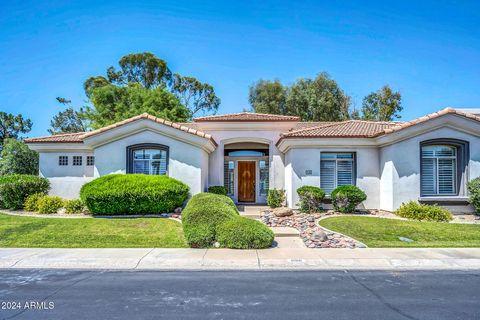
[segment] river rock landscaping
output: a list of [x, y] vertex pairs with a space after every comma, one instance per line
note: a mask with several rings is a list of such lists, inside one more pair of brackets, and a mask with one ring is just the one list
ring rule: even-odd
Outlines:
[[321, 228], [316, 221], [326, 214], [317, 213], [313, 214], [303, 214], [294, 212], [292, 215], [279, 217], [274, 214], [274, 211], [269, 209], [261, 212], [261, 219], [264, 224], [270, 227], [291, 227], [295, 228], [300, 232], [300, 236], [305, 244], [309, 248], [361, 248], [366, 246], [353, 239], [340, 234], [329, 231]]

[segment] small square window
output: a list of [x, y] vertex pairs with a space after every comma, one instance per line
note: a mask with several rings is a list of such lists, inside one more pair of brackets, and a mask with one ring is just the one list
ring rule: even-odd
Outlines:
[[82, 164], [82, 158], [84, 157], [80, 156], [73, 156], [73, 166], [81, 166]]
[[59, 162], [58, 160], [59, 166], [67, 166], [68, 164], [68, 156], [59, 156]]
[[93, 156], [87, 156], [86, 163], [87, 161], [87, 166], [93, 166], [95, 163], [95, 157]]

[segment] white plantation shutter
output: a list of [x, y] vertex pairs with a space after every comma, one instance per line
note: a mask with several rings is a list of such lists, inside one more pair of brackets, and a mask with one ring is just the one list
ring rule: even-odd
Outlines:
[[451, 194], [455, 193], [455, 159], [444, 159], [438, 158], [438, 190], [439, 194]]
[[456, 174], [457, 152], [456, 148], [452, 146], [434, 145], [422, 147], [422, 157], [421, 162], [422, 166], [421, 187], [421, 191], [422, 195], [452, 195], [456, 193]]
[[323, 160], [321, 161], [320, 172], [320, 177], [321, 187], [327, 194], [334, 190], [335, 188], [335, 160]]
[[423, 158], [422, 161], [422, 171], [421, 188], [422, 194], [435, 194], [436, 192], [436, 160], [431, 158]]
[[349, 160], [338, 160], [337, 163], [337, 186], [341, 185], [345, 185], [352, 184], [353, 182], [353, 161]]
[[354, 184], [354, 158], [353, 153], [321, 153], [320, 174], [320, 187], [328, 194], [332, 192], [337, 186]]

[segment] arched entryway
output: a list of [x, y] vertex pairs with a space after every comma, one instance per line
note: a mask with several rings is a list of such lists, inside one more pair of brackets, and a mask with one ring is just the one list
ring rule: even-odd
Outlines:
[[270, 161], [270, 157], [269, 144], [261, 142], [233, 142], [224, 145], [224, 184], [228, 191], [229, 196], [239, 203], [266, 203], [269, 185]]

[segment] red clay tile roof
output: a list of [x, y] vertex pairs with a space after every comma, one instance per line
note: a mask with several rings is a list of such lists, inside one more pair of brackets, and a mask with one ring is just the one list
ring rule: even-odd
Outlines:
[[414, 120], [408, 122], [397, 124], [396, 126], [386, 129], [385, 132], [386, 134], [398, 131], [427, 121], [433, 119], [440, 117], [444, 115], [451, 114], [457, 115], [474, 120], [480, 121], [480, 116], [478, 115], [461, 110], [459, 110], [452, 108], [445, 108], [445, 109], [435, 112]]
[[292, 131], [282, 134], [282, 138], [313, 138], [318, 137], [347, 138], [351, 137], [360, 138], [372, 138], [384, 134], [385, 129], [396, 126], [398, 123], [388, 122], [380, 122], [356, 120], [347, 120], [349, 121], [327, 123], [316, 126]]
[[321, 138], [325, 137], [334, 138], [372, 138], [398, 131], [426, 121], [440, 117], [449, 114], [453, 114], [478, 121], [480, 121], [480, 116], [461, 110], [451, 108], [447, 108], [442, 110], [408, 122], [403, 123], [399, 122], [380, 122], [372, 121], [352, 120], [340, 122], [332, 122], [318, 123], [312, 126], [305, 123], [296, 126], [301, 128], [288, 132], [281, 135], [281, 140], [285, 138]]
[[213, 144], [217, 145], [215, 141], [211, 136], [211, 135], [195, 129], [177, 123], [171, 122], [145, 113], [140, 115], [136, 116], [93, 131], [87, 132], [83, 132], [71, 134], [63, 134], [44, 137], [24, 139], [26, 143], [69, 143], [73, 142], [78, 143], [82, 143], [84, 138], [90, 137], [107, 131], [116, 128], [120, 127], [138, 120], [144, 119], [148, 119], [171, 127], [185, 132], [191, 134], [195, 135], [211, 140]]
[[289, 116], [272, 114], [268, 114], [245, 112], [241, 112], [243, 113], [238, 113], [221, 115], [217, 115], [209, 116], [194, 118], [193, 120], [194, 122], [217, 121], [248, 121], [255, 122], [260, 121], [258, 122], [269, 121], [298, 121], [301, 119], [296, 116]]
[[28, 138], [24, 140], [27, 143], [83, 143], [82, 137], [86, 133], [82, 132], [77, 132], [79, 133], [55, 134], [57, 135], [46, 136], [40, 137]]

